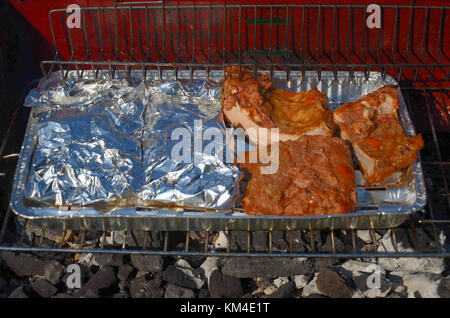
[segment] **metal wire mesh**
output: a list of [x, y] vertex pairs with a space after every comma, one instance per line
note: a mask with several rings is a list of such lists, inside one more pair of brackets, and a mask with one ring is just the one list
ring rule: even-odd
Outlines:
[[113, 72], [117, 67], [129, 69], [134, 68], [143, 70], [168, 68], [175, 69], [201, 68], [206, 70], [221, 68], [227, 65], [238, 65], [253, 68], [264, 66], [265, 69], [299, 70], [317, 70], [319, 78], [322, 70], [375, 71], [389, 74], [399, 80], [407, 80], [422, 84], [428, 88], [440, 81], [448, 81], [449, 59], [446, 52], [448, 45], [444, 40], [449, 21], [445, 18], [448, 8], [444, 7], [400, 6], [382, 6], [381, 28], [369, 29], [366, 24], [367, 14], [365, 5], [298, 5], [282, 6], [278, 5], [264, 6], [253, 5], [163, 6], [138, 6], [91, 7], [81, 9], [81, 29], [68, 28], [66, 22], [67, 14], [65, 9], [52, 10], [49, 14], [57, 62], [47, 60], [42, 66], [50, 66], [45, 72], [53, 71], [55, 66], [80, 70], [91, 68], [108, 68]]
[[[71, 229], [62, 221], [59, 229], [48, 229], [44, 226], [37, 231], [37, 239], [30, 240], [27, 229], [34, 226], [32, 220], [18, 221], [9, 208], [5, 209], [0, 235], [0, 249], [24, 251], [82, 252], [179, 255], [332, 257], [450, 257], [450, 253], [443, 244], [440, 233], [449, 231], [450, 215], [450, 196], [449, 191], [450, 155], [446, 149], [449, 139], [449, 78], [450, 62], [445, 38], [449, 22], [445, 17], [449, 7], [382, 6], [381, 29], [367, 29], [365, 6], [314, 5], [270, 6], [244, 5], [167, 6], [118, 5], [113, 7], [81, 8], [81, 29], [74, 30], [67, 27], [65, 9], [51, 11], [49, 17], [55, 49], [55, 60], [41, 62], [44, 77], [55, 71], [77, 70], [80, 78], [85, 70], [108, 70], [112, 79], [117, 70], [140, 70], [144, 79], [148, 70], [158, 69], [189, 70], [206, 70], [221, 69], [230, 64], [253, 69], [277, 70], [296, 71], [316, 70], [320, 80], [322, 71], [372, 71], [376, 71], [393, 76], [398, 80], [417, 131], [423, 133], [427, 145], [422, 152], [429, 201], [424, 214], [413, 215], [410, 221], [395, 229], [368, 229], [372, 240], [364, 242], [358, 240], [358, 230], [322, 230], [253, 232], [249, 231], [225, 231], [228, 243], [220, 248], [213, 247], [217, 232], [186, 230], [182, 232], [144, 232], [144, 242], [130, 244], [129, 235], [132, 231], [122, 231], [123, 240], [119, 243], [106, 239], [115, 233], [107, 229]], [[14, 154], [20, 150], [20, 141], [6, 138], [2, 141], [1, 151], [5, 188], [10, 188], [12, 172], [6, 172], [5, 167], [11, 167], [16, 156], [3, 156], [6, 150]], [[380, 234], [391, 237], [395, 252], [378, 252]], [[398, 248], [397, 239], [400, 233], [408, 233], [412, 249], [406, 252]], [[56, 244], [45, 246], [44, 235], [49, 230], [61, 233]], [[431, 233], [433, 244], [424, 248], [420, 237], [416, 236], [417, 229]], [[329, 239], [327, 248], [316, 246], [316, 237], [322, 237], [324, 232]], [[265, 244], [256, 249], [253, 243], [257, 235], [263, 235]], [[96, 243], [86, 242], [86, 234], [95, 231]], [[296, 244], [298, 236], [307, 244], [300, 246]], [[280, 235], [285, 244], [282, 249], [277, 242]], [[344, 234], [347, 244], [338, 244]], [[72, 240], [66, 240], [68, 232]], [[16, 227], [20, 231], [14, 236]]]

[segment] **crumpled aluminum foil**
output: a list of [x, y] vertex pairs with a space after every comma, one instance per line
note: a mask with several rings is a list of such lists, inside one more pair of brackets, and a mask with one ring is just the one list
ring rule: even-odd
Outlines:
[[[143, 151], [144, 182], [142, 190], [139, 194], [140, 199], [147, 201], [152, 200], [168, 203], [176, 202], [188, 206], [215, 208], [226, 208], [231, 206], [236, 195], [237, 183], [240, 175], [239, 170], [235, 165], [225, 163], [223, 153], [204, 154], [195, 150], [194, 140], [208, 130], [222, 131], [218, 117], [221, 111], [221, 105], [219, 101], [220, 86], [203, 81], [166, 81], [151, 87], [149, 102], [145, 114], [145, 122], [143, 138]], [[183, 129], [188, 132], [192, 152], [190, 156], [190, 162], [183, 162], [178, 158], [173, 158], [171, 151], [181, 139], [172, 139], [171, 135], [174, 129]], [[197, 149], [202, 150], [210, 143], [215, 143], [218, 149], [224, 149], [224, 140], [198, 138], [199, 142]], [[194, 129], [196, 134], [194, 138]]]
[[53, 205], [90, 204], [117, 200], [126, 201], [128, 205], [160, 203], [216, 209], [231, 208], [237, 193], [237, 183], [240, 177], [239, 169], [235, 166], [224, 162], [219, 154], [210, 156], [197, 156], [195, 161], [187, 163], [171, 159], [172, 146], [179, 141], [170, 139], [173, 129], [184, 127], [192, 132], [195, 120], [200, 120], [204, 129], [213, 127], [220, 128], [219, 116], [221, 107], [219, 100], [220, 84], [203, 80], [187, 81], [158, 81], [150, 80], [143, 82], [138, 78], [129, 77], [124, 74], [113, 80], [108, 79], [106, 75], [95, 78], [86, 73], [81, 80], [73, 75], [63, 79], [57, 72], [48, 79], [41, 82], [39, 86], [28, 94], [24, 105], [32, 107], [39, 117], [36, 133], [36, 145], [27, 182], [25, 198], [36, 202]]

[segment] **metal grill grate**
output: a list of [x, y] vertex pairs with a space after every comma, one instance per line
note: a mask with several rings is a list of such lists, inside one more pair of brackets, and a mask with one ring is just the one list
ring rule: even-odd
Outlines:
[[[219, 232], [206, 231], [198, 232], [187, 228], [182, 232], [146, 232], [138, 233], [126, 230], [118, 234], [125, 238], [119, 243], [110, 237], [119, 233], [108, 229], [72, 229], [62, 222], [58, 228], [46, 229], [45, 225], [37, 229], [32, 220], [19, 220], [5, 204], [0, 236], [0, 250], [55, 252], [82, 252], [178, 255], [330, 257], [358, 258], [365, 257], [450, 257], [450, 252], [444, 245], [439, 233], [449, 234], [450, 212], [449, 176], [450, 172], [450, 154], [446, 148], [450, 139], [449, 84], [450, 60], [448, 56], [448, 45], [444, 40], [450, 23], [447, 17], [450, 7], [382, 6], [381, 29], [368, 29], [366, 25], [366, 6], [312, 5], [273, 6], [245, 5], [171, 6], [165, 5], [144, 6], [129, 4], [125, 6], [81, 8], [81, 28], [75, 31], [66, 27], [66, 9], [52, 10], [49, 15], [52, 35], [56, 51], [54, 60], [41, 62], [44, 77], [55, 71], [77, 70], [81, 78], [85, 70], [109, 70], [112, 79], [117, 70], [139, 70], [144, 78], [149, 70], [173, 69], [176, 75], [179, 70], [204, 70], [224, 69], [226, 65], [236, 65], [253, 69], [282, 70], [286, 72], [316, 70], [319, 80], [323, 71], [365, 71], [376, 71], [392, 76], [398, 80], [417, 131], [423, 133], [426, 145], [422, 157], [427, 187], [428, 203], [423, 214], [414, 214], [408, 222], [396, 229], [338, 230], [273, 231], [263, 232], [224, 230], [227, 244], [218, 248], [212, 244]], [[17, 117], [13, 117], [7, 135], [0, 145], [3, 189], [10, 189], [15, 162], [21, 141], [14, 137]], [[391, 239], [395, 252], [387, 252], [378, 250], [382, 235]], [[50, 231], [59, 233], [55, 244], [45, 243], [44, 234]], [[406, 235], [411, 243], [407, 251], [399, 247], [398, 238]], [[365, 231], [372, 239], [360, 242], [358, 231]], [[424, 238], [418, 233], [430, 233], [431, 243], [424, 247]], [[325, 237], [329, 244], [316, 244], [318, 237]], [[99, 239], [93, 243], [85, 241], [88, 234]], [[263, 237], [263, 244], [253, 246], [257, 236]], [[35, 239], [29, 237], [30, 231], [37, 235]], [[140, 241], [133, 239], [134, 235], [144, 238]], [[279, 247], [280, 238], [285, 244]], [[298, 245], [299, 237], [304, 244]], [[69, 232], [71, 239], [66, 241]]]

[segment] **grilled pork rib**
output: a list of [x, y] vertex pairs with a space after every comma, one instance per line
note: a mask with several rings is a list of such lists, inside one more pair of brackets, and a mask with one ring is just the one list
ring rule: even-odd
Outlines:
[[[295, 140], [288, 141], [279, 143], [279, 167], [275, 174], [260, 174], [262, 163], [248, 163], [240, 164], [240, 168], [246, 168], [251, 175], [247, 188], [245, 196], [242, 201], [244, 212], [248, 214], [285, 215], [307, 215], [340, 214], [354, 211], [357, 206], [357, 198], [354, 171], [352, 165], [350, 147], [341, 139], [336, 137], [304, 135]], [[272, 147], [277, 145], [272, 143]]]
[[417, 153], [424, 145], [421, 135], [407, 137], [398, 119], [397, 110], [399, 106], [398, 91], [394, 86], [386, 86], [364, 96], [356, 102], [344, 104], [333, 112], [333, 120], [340, 128], [342, 139], [350, 141], [366, 180], [371, 184], [381, 183], [388, 176], [410, 165], [417, 160]]

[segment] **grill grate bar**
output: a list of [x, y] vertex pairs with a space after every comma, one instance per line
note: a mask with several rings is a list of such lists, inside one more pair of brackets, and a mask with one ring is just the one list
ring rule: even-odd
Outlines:
[[85, 240], [86, 230], [84, 227], [81, 230], [81, 240], [80, 244], [81, 248], [83, 248]]
[[372, 227], [371, 226], [371, 230], [370, 234], [371, 233], [373, 248], [376, 253], [378, 248], [376, 237], [375, 229]]
[[[411, 226], [412, 240], [414, 247], [415, 250], [419, 252], [421, 252], [421, 250], [419, 246], [417, 236], [415, 227], [415, 223], [413, 219], [411, 217], [410, 222]], [[435, 239], [437, 244], [438, 247], [439, 245], [439, 243], [437, 239], [437, 235], [435, 235]]]
[[293, 251], [293, 235], [292, 230], [290, 230], [288, 231], [289, 235], [289, 253], [291, 253], [292, 255]]
[[0, 243], [3, 242], [4, 237], [6, 233], [6, 230], [9, 219], [11, 212], [11, 211], [10, 207], [8, 207], [4, 217], [0, 234]]
[[356, 242], [356, 231], [353, 229], [351, 229], [352, 237], [352, 243], [353, 253], [355, 254], [357, 253]]
[[[107, 230], [100, 231], [100, 238], [97, 247], [85, 247], [86, 228], [82, 228], [79, 235], [72, 230], [71, 236], [66, 239], [81, 237], [81, 244], [65, 244], [68, 228], [63, 226], [61, 236], [58, 240], [57, 248], [41, 247], [46, 231], [45, 225], [41, 228], [38, 246], [34, 246], [33, 242], [16, 245], [0, 245], [0, 250], [26, 251], [81, 252], [103, 253], [103, 251], [115, 251], [111, 253], [134, 254], [177, 255], [241, 256], [278, 256], [283, 257], [287, 256], [296, 257], [346, 257], [350, 258], [387, 257], [431, 257], [450, 257], [450, 253], [441, 247], [440, 243], [436, 240], [436, 248], [431, 251], [421, 249], [416, 232], [418, 223], [411, 217], [409, 225], [405, 224], [402, 228], [410, 233], [413, 250], [405, 252], [399, 251], [397, 233], [395, 228], [390, 228], [383, 236], [383, 240], [392, 240], [394, 251], [385, 252], [378, 252], [377, 229], [373, 228], [367, 230], [372, 240], [366, 245], [363, 241], [360, 249], [357, 245], [356, 239], [359, 235], [357, 230], [351, 229], [352, 253], [348, 252], [347, 247], [340, 245], [338, 250], [335, 240], [339, 237], [334, 229], [320, 231], [317, 238], [314, 230], [295, 230], [300, 235], [309, 233], [309, 239], [303, 244], [309, 244], [310, 248], [306, 251], [294, 247], [293, 230], [286, 230], [278, 239], [287, 239], [288, 243], [287, 247], [274, 249], [274, 237], [273, 231], [267, 231], [266, 239], [267, 244], [265, 252], [258, 249], [253, 250], [251, 239], [253, 232], [248, 230], [238, 231], [224, 231], [227, 238], [225, 246], [218, 246], [210, 250], [210, 231], [205, 231], [204, 235], [193, 234], [197, 239], [201, 238], [205, 240], [203, 245], [197, 244], [192, 248], [190, 243], [192, 230], [184, 230], [184, 248], [178, 249], [180, 243], [171, 242], [169, 247], [169, 232], [164, 232], [162, 249], [152, 248], [149, 243], [150, 231], [144, 231], [144, 244], [128, 245], [127, 240], [128, 234], [135, 236], [134, 233], [124, 230], [123, 235], [122, 245], [115, 245], [113, 236], [115, 232], [111, 231], [112, 246], [109, 242], [105, 248]], [[322, 246], [318, 251], [315, 241], [320, 238], [325, 231], [329, 234], [331, 241], [330, 251], [325, 251]], [[246, 235], [246, 245], [232, 245], [233, 233], [239, 238], [239, 231]], [[26, 232], [23, 226], [22, 233]], [[27, 225], [32, 221], [28, 220]], [[428, 224], [429, 227], [435, 224]]]
[[450, 97], [448, 93], [449, 92], [445, 92], [442, 90], [439, 91], [441, 97], [442, 103], [439, 103], [439, 99], [436, 100], [436, 102], [440, 104], [442, 106], [441, 109], [444, 109], [446, 112], [447, 119], [449, 122], [450, 118], [450, 109], [447, 104], [446, 99], [447, 99], [446, 96], [447, 94], [447, 97]]
[[125, 250], [126, 248], [127, 241], [127, 237], [128, 231], [125, 231], [124, 234], [122, 245], [122, 250]]
[[186, 230], [185, 245], [185, 252], [188, 252], [189, 250], [190, 236], [189, 238], [190, 232], [189, 230]]
[[106, 232], [104, 231], [102, 231], [102, 234], [100, 240], [100, 248], [103, 249], [104, 249], [104, 245], [106, 236]]
[[[106, 66], [137, 67], [141, 66], [148, 67], [175, 67], [173, 66], [188, 68], [196, 67], [203, 68], [207, 67], [214, 68], [223, 68], [224, 64], [212, 63], [180, 62], [181, 63], [157, 62], [115, 61], [106, 62], [104, 61], [81, 61], [47, 60], [42, 62], [44, 64], [53, 64], [75, 66]], [[334, 64], [330, 63], [311, 63], [307, 64], [297, 63], [268, 63], [264, 66], [274, 68], [285, 69], [285, 67], [296, 68], [302, 70], [306, 69], [323, 68], [342, 69], [349, 68], [374, 69], [387, 68], [385, 67], [396, 68], [404, 67], [413, 68], [434, 66], [437, 64], [429, 63], [426, 64], [416, 63], [405, 64], [401, 63], [339, 63]], [[254, 67], [254, 63], [246, 63], [230, 62], [225, 65], [247, 67], [249, 68]], [[442, 63], [442, 67], [450, 67], [450, 63]], [[439, 87], [440, 90], [444, 89], [448, 90], [448, 87]], [[44, 75], [49, 74], [46, 71]], [[412, 86], [411, 86], [411, 88], [417, 88]]]
[[391, 229], [392, 236], [391, 234], [393, 241], [392, 239], [393, 243], [393, 244], [395, 252], [398, 252], [398, 248], [396, 234], [395, 228], [391, 228], [390, 231]]
[[28, 219], [25, 219], [24, 222], [24, 224], [23, 224], [19, 240], [20, 245], [22, 243], [23, 243], [25, 233], [28, 222]]
[[270, 231], [268, 232], [269, 236], [268, 234], [269, 246], [269, 254], [272, 254], [273, 250], [272, 243], [273, 242], [272, 239], [272, 231]]
[[336, 252], [335, 242], [334, 231], [332, 230], [330, 230], [331, 237], [332, 247], [332, 253], [335, 254]]
[[163, 251], [166, 252], [168, 248], [168, 244], [169, 232], [167, 231], [163, 232], [165, 233], [164, 238], [164, 247]]
[[149, 234], [149, 232], [148, 231], [144, 231], [144, 242], [142, 248], [143, 249], [145, 250], [148, 246]]
[[312, 229], [310, 229], [310, 236], [311, 248], [312, 252], [316, 252], [314, 251], [316, 250], [314, 238], [314, 234]]
[[44, 236], [45, 238], [46, 229], [45, 224], [41, 229], [41, 234], [40, 239], [38, 245], [38, 247], [41, 247], [43, 242]]
[[[59, 21], [55, 16], [67, 17], [65, 9], [51, 10], [49, 17], [55, 52], [54, 60], [41, 62], [42, 73], [47, 77], [56, 69], [66, 76], [73, 68], [81, 78], [89, 69], [96, 73], [103, 69], [108, 71], [111, 78], [115, 77], [116, 71], [123, 70], [129, 74], [133, 70], [141, 71], [144, 79], [148, 70], [158, 70], [161, 78], [163, 70], [174, 69], [176, 79], [182, 70], [188, 70], [192, 79], [196, 70], [206, 70], [208, 78], [210, 70], [223, 70], [228, 65], [250, 68], [256, 72], [262, 66], [272, 74], [274, 70], [285, 70], [289, 79], [291, 71], [300, 71], [303, 76], [307, 70], [315, 70], [320, 81], [323, 70], [333, 71], [337, 79], [337, 71], [349, 71], [352, 77], [355, 71], [364, 71], [367, 77], [372, 70], [401, 80], [401, 89], [405, 90], [409, 112], [417, 111], [408, 90], [419, 92], [425, 99], [425, 106], [437, 157], [436, 161], [424, 161], [423, 164], [439, 170], [448, 206], [447, 213], [450, 209], [449, 187], [445, 169], [450, 163], [441, 152], [444, 148], [431, 110], [436, 104], [450, 118], [447, 100], [450, 88], [448, 82], [450, 63], [442, 41], [446, 38], [446, 7], [382, 5], [382, 29], [369, 31], [365, 29], [366, 10], [364, 5], [218, 5], [148, 6], [125, 6], [115, 3], [114, 7], [98, 7], [82, 8], [82, 31], [77, 35], [63, 23], [63, 31], [68, 35], [64, 42], [58, 41], [55, 26]], [[359, 258], [364, 257], [450, 257], [450, 251], [445, 251], [438, 237], [438, 226], [448, 226], [450, 220], [438, 215], [439, 208], [429, 200], [427, 218], [412, 218], [404, 225], [412, 237], [413, 252], [399, 252], [399, 230], [389, 228], [395, 252], [378, 252], [377, 231], [373, 225], [368, 229], [371, 240], [367, 246], [358, 246], [358, 230], [351, 229], [352, 253], [338, 251], [339, 229], [316, 230], [311, 228], [300, 232], [305, 239], [308, 251], [297, 251], [293, 230], [287, 229], [282, 236], [288, 240], [286, 251], [278, 251], [277, 234], [271, 230], [264, 233], [266, 245], [263, 252], [256, 250], [256, 233], [245, 229], [242, 251], [238, 251], [231, 241], [236, 231], [224, 229], [228, 244], [223, 249], [215, 249], [209, 240], [217, 233], [207, 230], [204, 236], [204, 245], [192, 243], [194, 232], [188, 225], [184, 233], [184, 246], [181, 250], [172, 243], [177, 235], [170, 236], [168, 231], [161, 231], [162, 248], [153, 249], [154, 244], [149, 243], [151, 232], [145, 230], [144, 245], [136, 247], [126, 239], [131, 232], [125, 229], [122, 243], [104, 247], [107, 233], [113, 235], [105, 226], [100, 233], [100, 243], [93, 246], [85, 246], [87, 226], [81, 227], [81, 248], [69, 248], [65, 241], [67, 232], [74, 233], [64, 222], [58, 248], [43, 248], [42, 243], [47, 229], [45, 224], [41, 225], [38, 246], [15, 246], [6, 242], [0, 246], [0, 250], [51, 252], [81, 252], [130, 254], [230, 256], [331, 257]], [[436, 248], [433, 252], [424, 252], [418, 239], [418, 227], [431, 227]], [[0, 243], [4, 241], [9, 230], [11, 209], [7, 207], [1, 228]], [[331, 252], [324, 252], [320, 242], [324, 232], [329, 233], [331, 240]], [[423, 32], [415, 36], [414, 20], [420, 15], [424, 16]], [[23, 241], [34, 220], [25, 220], [21, 229], [19, 243]], [[430, 32], [437, 28], [437, 43], [431, 47]], [[355, 43], [355, 34], [363, 35], [361, 49]], [[144, 13], [143, 31], [135, 26], [140, 23], [139, 12]], [[393, 28], [385, 17], [389, 14], [393, 16]], [[101, 32], [110, 28], [111, 40]], [[409, 29], [402, 29], [404, 14]], [[325, 41], [326, 33], [331, 33], [331, 41]], [[70, 59], [62, 60], [65, 50]], [[97, 40], [98, 54], [92, 43]], [[89, 36], [94, 29], [96, 36]], [[127, 42], [118, 42], [125, 37]], [[140, 50], [144, 58], [139, 58]], [[239, 25], [233, 24], [236, 18]], [[423, 46], [417, 48], [419, 41]]]
[[[56, 64], [60, 66], [62, 76], [67, 77], [68, 71], [72, 68], [79, 70], [78, 77], [81, 78], [84, 71], [89, 68], [96, 72], [100, 70], [110, 70], [109, 75], [114, 80], [116, 69], [122, 69], [128, 73], [132, 70], [139, 71], [144, 70], [146, 73], [148, 69], [157, 69], [159, 72], [159, 78], [162, 79], [162, 72], [164, 68], [171, 68], [175, 71], [174, 75], [177, 79], [181, 70], [189, 70], [192, 79], [194, 70], [208, 70], [208, 72], [212, 69], [224, 69], [225, 64], [209, 63], [197, 63], [193, 62], [181, 63], [151, 62], [120, 62], [76, 61], [49, 60], [41, 62], [41, 68], [45, 77], [49, 77]], [[272, 72], [275, 70], [289, 70], [289, 74], [293, 70], [297, 70], [301, 71], [303, 77], [306, 70], [315, 70], [320, 78], [323, 69], [332, 70], [336, 74], [337, 71], [347, 68], [352, 72], [359, 70], [364, 70], [366, 78], [370, 75], [368, 68], [372, 71], [380, 71], [387, 68], [399, 68], [401, 67], [413, 70], [417, 70], [421, 67], [435, 65], [431, 64], [424, 65], [416, 63], [414, 64], [317, 64], [305, 64], [268, 62], [264, 65]], [[427, 87], [405, 86], [401, 88], [404, 90], [416, 89], [424, 91], [430, 91], [434, 90], [439, 91], [443, 90], [448, 91], [450, 87], [443, 87], [444, 83], [433, 86]], [[251, 68], [255, 69], [255, 63], [227, 63], [227, 65]], [[45, 70], [47, 65], [50, 65], [49, 72]], [[445, 67], [450, 67], [450, 64], [444, 64]], [[63, 68], [67, 68], [66, 72]]]
[[412, 257], [431, 257], [446, 258], [450, 257], [448, 253], [443, 252], [437, 253], [427, 252], [414, 253], [406, 252], [379, 252], [375, 253], [367, 252], [363, 254], [357, 253], [316, 253], [298, 252], [290, 253], [280, 252], [269, 254], [262, 252], [254, 252], [250, 253], [242, 252], [231, 252], [226, 254], [222, 252], [199, 252], [195, 251], [186, 252], [177, 250], [169, 251], [134, 249], [129, 249], [125, 250], [119, 249], [106, 248], [102, 249], [98, 248], [89, 249], [77, 248], [44, 248], [16, 246], [4, 246], [0, 246], [0, 251], [31, 252], [73, 253], [87, 253], [112, 254], [123, 254], [134, 255], [138, 254], [145, 255], [182, 256], [205, 256], [218, 257], [222, 256], [249, 257], [262, 257], [266, 256], [275, 257], [300, 257], [323, 258], [337, 257], [338, 258], [377, 258], [381, 257], [385, 258]]
[[206, 253], [208, 252], [208, 248], [209, 236], [210, 236], [209, 231], [206, 231], [205, 236], [204, 251]]

